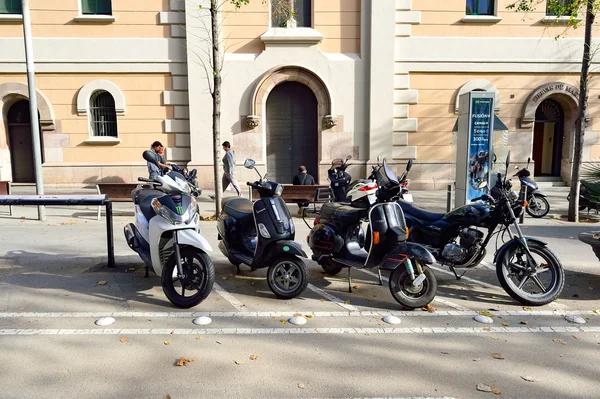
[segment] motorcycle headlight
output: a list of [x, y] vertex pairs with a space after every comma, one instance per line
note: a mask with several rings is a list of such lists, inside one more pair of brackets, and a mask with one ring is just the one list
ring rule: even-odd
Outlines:
[[188, 193], [188, 195], [191, 191], [190, 187], [187, 181], [178, 177], [174, 177], [176, 178], [174, 179], [176, 183], [183, 193]]
[[160, 203], [160, 202], [156, 197], [152, 200], [151, 204], [156, 214], [161, 216], [171, 224], [175, 225], [178, 224], [188, 224], [193, 221], [197, 214], [197, 203], [195, 198], [191, 197], [189, 205], [185, 211], [180, 213], [174, 212], [166, 206]]

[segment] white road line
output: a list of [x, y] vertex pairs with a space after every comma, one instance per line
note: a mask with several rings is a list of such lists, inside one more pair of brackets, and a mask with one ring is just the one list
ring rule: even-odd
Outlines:
[[490, 270], [495, 271], [496, 271], [496, 267], [492, 264], [484, 260], [483, 259], [480, 263], [481, 265]]
[[5, 311], [8, 309], [9, 293], [9, 285], [0, 283], [0, 311]]
[[[493, 285], [491, 285], [482, 281], [463, 276], [461, 280], [467, 281], [481, 286], [488, 289], [491, 289], [504, 292], [500, 287]], [[454, 277], [454, 273], [451, 272], [442, 268], [430, 265], [429, 267], [432, 269], [442, 273], [450, 275]]]
[[[454, 303], [446, 299], [442, 296], [438, 294], [436, 294], [436, 296], [433, 301], [436, 302], [441, 303], [449, 307], [453, 308], [457, 310], [466, 311], [470, 310], [469, 309], [460, 305]], [[377, 278], [379, 278], [378, 274], [370, 271], [371, 270], [359, 269], [362, 272]], [[382, 280], [387, 283], [389, 280], [386, 276], [382, 276]]]
[[343, 308], [348, 310], [351, 311], [359, 311], [359, 309], [353, 305], [347, 304], [341, 299], [311, 284], [308, 284], [307, 288], [327, 299], [330, 301], [335, 303]]
[[0, 329], [0, 336], [29, 335], [250, 335], [327, 334], [457, 334], [463, 335], [472, 334], [507, 333], [511, 334], [534, 333], [600, 333], [600, 327], [588, 327], [563, 326], [559, 327], [443, 327], [423, 328], [419, 327], [409, 328], [283, 328], [250, 328], [174, 329], [169, 328], [165, 329]]
[[231, 294], [222, 288], [219, 284], [215, 283], [213, 285], [213, 289], [224, 299], [228, 302], [237, 310], [241, 312], [245, 312], [250, 310], [244, 305], [244, 304], [239, 301]]
[[[298, 313], [315, 317], [372, 317], [392, 315], [406, 317], [462, 317], [478, 315], [478, 310], [447, 310], [438, 310], [432, 313], [420, 311], [360, 311], [341, 311], [337, 312], [319, 311], [275, 311], [253, 312], [246, 311], [236, 312], [223, 312], [219, 311], [207, 312], [11, 312], [0, 313], [0, 319], [26, 319], [49, 318], [92, 318], [109, 317], [126, 319], [137, 318], [175, 319], [180, 318], [194, 318], [202, 316], [230, 318], [290, 317]], [[512, 310], [502, 311], [490, 311], [496, 316], [523, 316], [562, 317], [566, 315], [594, 316], [600, 319], [600, 315], [591, 310], [533, 310], [529, 311], [521, 310]]]

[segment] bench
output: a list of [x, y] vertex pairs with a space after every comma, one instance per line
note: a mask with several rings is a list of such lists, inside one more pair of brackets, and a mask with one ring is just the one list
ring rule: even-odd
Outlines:
[[[108, 199], [113, 202], [133, 202], [132, 198], [131, 193], [138, 185], [138, 183], [98, 183], [96, 187], [98, 194], [102, 194], [107, 195]], [[99, 207], [97, 220], [100, 220], [102, 207]]]
[[[11, 182], [9, 181], [0, 181], [0, 195], [11, 195]], [[9, 215], [12, 216], [12, 205], [9, 205]]]
[[[283, 184], [283, 191], [280, 197], [287, 203], [314, 203], [316, 199], [316, 192], [320, 189], [327, 189], [330, 187], [327, 185], [299, 185]], [[258, 192], [253, 188], [250, 197], [250, 201], [253, 198], [259, 198], [260, 196]]]

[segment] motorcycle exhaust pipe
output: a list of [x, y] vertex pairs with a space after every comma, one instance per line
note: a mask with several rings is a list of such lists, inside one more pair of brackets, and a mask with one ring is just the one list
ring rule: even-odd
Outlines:
[[139, 243], [136, 236], [135, 235], [134, 231], [135, 227], [134, 225], [130, 223], [124, 227], [124, 233], [126, 241], [128, 245], [132, 250], [136, 251], [137, 248], [139, 248]]

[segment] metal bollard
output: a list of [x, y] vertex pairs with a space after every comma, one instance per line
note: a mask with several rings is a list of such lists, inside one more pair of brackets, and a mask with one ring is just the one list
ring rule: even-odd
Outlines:
[[447, 213], [451, 211], [452, 209], [452, 203], [453, 185], [451, 184], [450, 183], [447, 187], [447, 198], [446, 211]]

